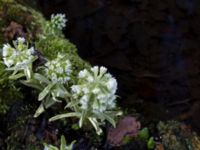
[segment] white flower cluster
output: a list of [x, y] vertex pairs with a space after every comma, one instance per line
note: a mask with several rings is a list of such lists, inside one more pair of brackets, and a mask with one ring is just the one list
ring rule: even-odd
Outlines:
[[66, 57], [64, 55], [58, 54], [57, 58], [51, 61], [49, 61], [44, 65], [46, 66], [45, 71], [47, 75], [51, 80], [54, 83], [58, 83], [63, 84], [67, 83], [70, 79], [71, 71], [72, 73], [71, 65], [70, 61], [66, 59]]
[[8, 68], [13, 67], [17, 70], [23, 70], [28, 64], [32, 63], [35, 58], [35, 56], [33, 56], [34, 52], [34, 48], [33, 47], [29, 48], [28, 49], [28, 45], [25, 43], [25, 39], [20, 37], [13, 43], [14, 45], [14, 47], [13, 47], [9, 44], [4, 44], [2, 51], [2, 53], [3, 59], [5, 64]]
[[56, 28], [62, 30], [66, 25], [67, 20], [65, 14], [55, 14], [57, 15], [52, 14], [51, 17], [51, 23], [53, 28]]
[[107, 69], [104, 67], [93, 66], [90, 70], [83, 69], [85, 70], [80, 71], [78, 76], [79, 80], [79, 84], [78, 85], [74, 85], [71, 87], [72, 91], [72, 94], [75, 99], [80, 99], [80, 104], [82, 109], [86, 110], [87, 109], [92, 109], [93, 112], [103, 112], [107, 110], [115, 108], [116, 104], [116, 95], [115, 95], [117, 88], [117, 82], [115, 78], [113, 78], [111, 74], [107, 73]]

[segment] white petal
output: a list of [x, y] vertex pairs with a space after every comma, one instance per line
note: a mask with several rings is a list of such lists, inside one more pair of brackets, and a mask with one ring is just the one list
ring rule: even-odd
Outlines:
[[78, 75], [79, 78], [83, 78], [86, 77], [87, 73], [87, 70], [85, 69], [83, 70], [81, 70]]
[[99, 68], [98, 66], [95, 66], [91, 68], [91, 71], [95, 73], [97, 76]]
[[18, 37], [17, 40], [19, 43], [24, 43], [25, 42], [25, 38], [23, 37]]
[[108, 69], [102, 66], [100, 68], [100, 74], [102, 74], [106, 73], [107, 70]]

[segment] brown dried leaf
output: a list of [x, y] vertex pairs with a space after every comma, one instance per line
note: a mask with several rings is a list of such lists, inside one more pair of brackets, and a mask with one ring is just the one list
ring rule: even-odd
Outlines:
[[188, 138], [192, 135], [191, 126], [189, 125], [181, 124], [180, 129], [181, 127], [181, 133], [183, 137]]
[[195, 135], [192, 139], [192, 145], [194, 149], [195, 150], [199, 150], [200, 148], [200, 138], [196, 136]]
[[109, 128], [107, 137], [107, 141], [110, 145], [114, 146], [118, 146], [122, 145], [123, 138], [126, 136], [132, 137], [136, 137], [140, 128], [140, 126], [141, 126], [139, 121], [137, 121], [135, 117], [132, 117], [129, 116], [125, 117], [119, 121], [116, 128]]
[[155, 148], [155, 150], [165, 150], [163, 145], [160, 143], [158, 143]]
[[16, 37], [26, 37], [26, 34], [23, 30], [23, 26], [13, 21], [9, 24], [9, 26], [7, 27], [2, 29], [3, 33], [4, 31], [4, 36], [7, 41], [10, 40], [14, 39]]

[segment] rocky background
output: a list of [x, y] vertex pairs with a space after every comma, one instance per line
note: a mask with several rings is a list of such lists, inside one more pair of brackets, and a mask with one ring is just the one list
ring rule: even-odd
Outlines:
[[200, 111], [199, 103], [200, 99], [200, 44], [200, 1], [196, 0], [104, 0], [38, 0], [38, 5], [48, 19], [52, 13], [66, 13], [68, 20], [68, 25], [65, 31], [65, 35], [78, 47], [80, 55], [94, 65], [94, 64], [106, 66], [116, 77], [119, 83], [119, 94], [121, 98], [119, 102], [121, 106], [128, 106], [135, 109], [146, 117], [154, 117], [157, 119], [170, 119], [175, 118], [181, 120], [185, 120], [193, 123], [194, 127], [199, 128], [199, 119], [198, 115]]

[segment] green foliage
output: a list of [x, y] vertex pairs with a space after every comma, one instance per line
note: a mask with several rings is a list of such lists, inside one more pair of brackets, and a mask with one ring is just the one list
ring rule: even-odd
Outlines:
[[147, 142], [147, 148], [150, 149], [154, 149], [155, 145], [155, 142], [153, 137], [150, 137], [149, 129], [147, 127], [143, 128], [142, 130], [140, 130], [138, 134], [138, 138]]
[[57, 15], [52, 14], [51, 16], [51, 20], [46, 22], [46, 23], [44, 27], [42, 38], [47, 38], [45, 37], [50, 36], [54, 35], [53, 36], [57, 35], [58, 36], [62, 35], [62, 31], [63, 29], [66, 25], [67, 19], [65, 18], [65, 14], [55, 14]]
[[[102, 92], [101, 99], [95, 98], [95, 94], [91, 95], [91, 102], [94, 100], [95, 107], [103, 106], [105, 100], [105, 104], [110, 106], [103, 109], [99, 112], [93, 112], [92, 109], [84, 110], [81, 107], [81, 101], [80, 97], [74, 98], [71, 89], [72, 86], [78, 84], [79, 80], [77, 76], [80, 71], [84, 69], [90, 69], [90, 65], [84, 61], [78, 56], [76, 47], [63, 37], [62, 30], [65, 25], [66, 20], [64, 15], [60, 14], [52, 16], [51, 21], [45, 21], [41, 14], [28, 7], [25, 7], [13, 1], [7, 2], [0, 0], [1, 5], [0, 10], [7, 15], [3, 17], [3, 22], [0, 23], [0, 28], [7, 27], [11, 21], [14, 21], [25, 27], [30, 36], [26, 37], [27, 42], [31, 43], [36, 46], [37, 50], [42, 53], [42, 57], [48, 61], [44, 66], [40, 66], [33, 69], [33, 62], [38, 59], [36, 51], [33, 47], [29, 48], [29, 44], [25, 43], [23, 38], [19, 38], [13, 42], [13, 45], [7, 44], [3, 46], [3, 58], [4, 64], [8, 67], [4, 69], [13, 73], [8, 75], [12, 82], [17, 83], [19, 81], [25, 85], [34, 88], [39, 92], [38, 96], [38, 100], [42, 102], [36, 111], [34, 117], [37, 117], [47, 109], [58, 102], [62, 102], [67, 103], [66, 109], [68, 113], [56, 116], [50, 119], [51, 121], [63, 118], [72, 117], [79, 118], [79, 127], [81, 127], [88, 124], [88, 121], [94, 127], [99, 135], [102, 131], [100, 126], [104, 124], [106, 120], [115, 126], [115, 118], [118, 114], [118, 112], [111, 110], [115, 107], [115, 103], [109, 104], [108, 98], [111, 102], [115, 101], [116, 96], [114, 95], [116, 90], [109, 91], [110, 82], [105, 84], [108, 84], [100, 87], [100, 91]], [[65, 61], [70, 61], [70, 74], [68, 74], [62, 64], [67, 62]], [[99, 81], [103, 74], [100, 73], [98, 79], [99, 85], [103, 85], [105, 81]], [[56, 62], [61, 55], [65, 57], [60, 61]], [[47, 63], [54, 63], [54, 66]], [[9, 9], [5, 11], [9, 4]], [[4, 43], [4, 38], [0, 43]], [[27, 21], [30, 16], [31, 20]], [[3, 109], [7, 109], [4, 105]], [[113, 93], [110, 96], [109, 93]], [[101, 105], [98, 104], [99, 101]]]
[[180, 127], [181, 123], [177, 121], [171, 120], [172, 121], [168, 121], [167, 123], [160, 121], [157, 126], [158, 129], [160, 134], [161, 134], [161, 135], [166, 133], [167, 132], [173, 131], [175, 133], [180, 133]]
[[55, 58], [56, 58], [58, 53], [64, 54], [67, 58], [72, 63], [72, 67], [73, 73], [72, 73], [75, 79], [79, 71], [85, 68], [89, 68], [90, 67], [89, 63], [88, 63], [80, 58], [77, 53], [77, 49], [75, 45], [70, 42], [66, 39], [60, 37], [56, 37], [48, 36], [44, 39], [42, 39], [42, 38], [35, 42], [36, 48], [38, 50], [48, 59], [51, 60]]
[[168, 150], [177, 150], [175, 149], [180, 150], [178, 149], [183, 150], [187, 150], [188, 148], [187, 143], [187, 139], [181, 135], [181, 123], [176, 121], [167, 121], [169, 122], [164, 123], [166, 122], [159, 122], [158, 126], [157, 126], [160, 136], [161, 134], [162, 140], [162, 144], [163, 144], [165, 149]]
[[138, 136], [139, 138], [146, 141], [147, 139], [148, 141], [149, 136], [149, 132], [148, 128], [143, 128], [143, 129], [139, 131]]
[[132, 140], [133, 142], [133, 138], [129, 136], [125, 136], [123, 139], [122, 143], [124, 144], [122, 145], [125, 145], [131, 142]]
[[152, 148], [153, 150], [155, 146], [155, 142], [153, 138], [154, 137], [150, 137], [147, 143], [147, 148], [151, 150]]
[[[34, 55], [35, 51], [33, 47], [29, 48], [26, 43], [24, 38], [18, 38], [14, 43], [14, 47], [8, 44], [4, 44], [3, 51], [3, 58], [4, 64], [8, 67], [5, 69], [13, 73], [8, 77], [13, 80], [24, 79], [20, 81], [23, 84], [36, 89], [39, 91], [38, 100], [41, 101], [41, 104], [36, 111], [34, 117], [38, 117], [42, 113], [48, 108], [55, 104], [56, 102], [60, 102], [64, 100], [67, 104], [66, 108], [67, 108], [69, 112], [51, 118], [50, 121], [64, 118], [73, 117], [79, 118], [79, 127], [81, 127], [89, 121], [99, 135], [103, 132], [100, 127], [106, 120], [115, 126], [115, 122], [114, 118], [120, 113], [112, 110], [116, 107], [115, 101], [116, 97], [115, 93], [117, 88], [117, 83], [110, 73], [106, 73], [107, 69], [104, 67], [98, 67], [96, 66], [90, 69], [90, 73], [85, 69], [79, 72], [78, 76], [71, 73], [73, 72], [72, 68], [73, 64], [67, 59], [66, 55], [59, 53], [55, 59], [51, 60], [47, 60], [44, 66], [41, 66], [34, 71], [33, 69], [33, 62], [39, 58]], [[82, 89], [82, 94], [75, 92], [76, 87]], [[84, 102], [84, 98], [88, 97], [87, 102]], [[83, 84], [79, 87], [79, 85], [72, 85], [74, 84]], [[70, 88], [73, 88], [71, 93]], [[86, 72], [84, 76], [82, 75]]]
[[13, 47], [9, 44], [5, 44], [3, 47], [2, 52], [4, 63], [7, 67], [6, 69], [10, 71], [13, 71], [12, 75], [9, 78], [15, 80], [24, 76], [25, 76], [29, 79], [31, 78], [32, 64], [37, 58], [37, 56], [34, 56], [34, 49], [33, 47], [29, 48], [24, 38], [19, 38], [15, 41], [13, 41], [13, 43], [14, 47]]
[[68, 102], [66, 108], [70, 108], [76, 112], [67, 112], [63, 114], [57, 115], [56, 116], [51, 118], [50, 121], [54, 121], [59, 119], [73, 117], [78, 117], [79, 119], [79, 127], [81, 128], [84, 124], [88, 124], [88, 122], [94, 127], [98, 135], [99, 134], [103, 133], [100, 127], [106, 120], [110, 123], [115, 127], [116, 123], [115, 121], [115, 117], [121, 113], [113, 110], [116, 110], [116, 95], [115, 95], [117, 88], [117, 83], [115, 79], [113, 78], [111, 74], [107, 73], [107, 69], [104, 67], [100, 67], [96, 66], [89, 69], [90, 70], [85, 69], [79, 72], [78, 76], [78, 80], [77, 84], [71, 86], [72, 92], [71, 97], [72, 101]]
[[[24, 6], [13, 0], [0, 0], [0, 15], [1, 13], [0, 22], [0, 28], [1, 30], [4, 28], [8, 27], [11, 22], [13, 21], [21, 25], [25, 28], [26, 28], [27, 35], [26, 33], [26, 39], [29, 41], [36, 39], [41, 31], [43, 31], [43, 28], [46, 21], [45, 20], [41, 14], [30, 7], [26, 6]], [[4, 33], [2, 32], [0, 32], [0, 47], [6, 40], [4, 37]]]
[[71, 145], [67, 145], [66, 143], [66, 140], [64, 136], [62, 134], [61, 139], [60, 148], [57, 147], [49, 144], [44, 143], [44, 150], [72, 150], [73, 146], [76, 141], [71, 141], [73, 142], [69, 144]]
[[45, 39], [41, 39], [35, 43], [36, 45], [36, 49], [37, 49], [44, 55], [49, 59], [51, 59], [55, 58], [55, 55], [56, 57], [58, 53], [61, 53], [73, 55], [77, 55], [77, 50], [75, 46], [76, 45], [74, 45], [67, 40], [59, 37], [48, 37]]
[[30, 111], [34, 109], [33, 105], [35, 104], [27, 105], [29, 104], [21, 106], [17, 105], [14, 105], [15, 109], [10, 112], [9, 111], [9, 115], [15, 116], [17, 117], [10, 118], [5, 120], [8, 121], [7, 126], [8, 130], [7, 131], [8, 135], [5, 140], [5, 142], [7, 146], [7, 150], [41, 150], [43, 147], [42, 143], [35, 135], [34, 130], [30, 130], [32, 127], [37, 128], [37, 120], [34, 120], [32, 116], [32, 111]]
[[5, 66], [4, 66], [1, 61], [0, 64], [0, 114], [4, 114], [9, 110], [10, 106], [12, 106], [13, 103], [22, 99], [23, 97], [22, 93], [20, 92], [19, 88], [16, 88], [15, 83], [15, 82], [8, 79], [9, 73], [5, 70]]

